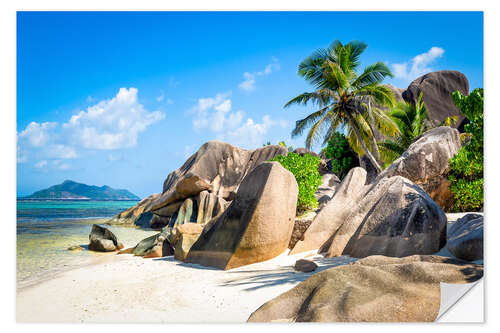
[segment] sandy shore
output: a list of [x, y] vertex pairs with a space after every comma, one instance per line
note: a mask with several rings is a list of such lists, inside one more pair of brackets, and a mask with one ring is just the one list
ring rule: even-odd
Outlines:
[[[128, 255], [119, 255], [111, 254], [101, 258], [99, 263], [66, 272], [52, 279], [30, 287], [17, 290], [17, 322], [109, 322], [113, 323], [192, 322], [245, 322], [251, 313], [264, 303], [290, 289], [313, 274], [325, 269], [353, 262], [355, 259], [345, 256], [327, 259], [312, 252], [288, 256], [286, 252], [271, 260], [226, 271], [177, 261], [170, 257], [154, 259], [145, 259]], [[305, 257], [314, 261], [320, 266], [314, 273], [297, 273], [293, 268], [295, 261]], [[449, 214], [448, 218], [451, 223], [463, 214]], [[451, 256], [444, 248], [438, 255]]]
[[[176, 261], [171, 257], [147, 259], [130, 255], [111, 255], [109, 261], [96, 265], [84, 267], [67, 272], [53, 279], [34, 286], [17, 291], [17, 322], [112, 322], [116, 323], [135, 322], [245, 322], [253, 311], [269, 300], [290, 289], [313, 274], [296, 272], [293, 268], [295, 261], [308, 253], [289, 257], [285, 253], [271, 260], [226, 271]], [[341, 257], [329, 259], [317, 255], [307, 258], [313, 260], [320, 266], [315, 272], [354, 261], [351, 257]]]

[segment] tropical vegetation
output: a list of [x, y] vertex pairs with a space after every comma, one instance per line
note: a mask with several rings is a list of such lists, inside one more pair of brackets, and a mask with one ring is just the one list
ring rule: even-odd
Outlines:
[[351, 168], [358, 166], [358, 159], [356, 154], [350, 147], [347, 139], [345, 135], [336, 131], [329, 140], [326, 147], [322, 150], [326, 158], [331, 159], [331, 171], [337, 175], [341, 180], [345, 177]]
[[390, 138], [378, 143], [382, 159], [386, 164], [390, 164], [404, 152], [417, 137], [421, 135], [429, 129], [427, 112], [422, 98], [423, 96], [421, 92], [415, 105], [405, 102], [398, 102], [395, 107], [388, 112], [389, 117], [397, 124], [400, 134], [393, 138]]
[[314, 86], [314, 91], [302, 93], [285, 104], [285, 108], [295, 104], [300, 105], [312, 104], [318, 107], [317, 111], [298, 121], [292, 133], [292, 137], [297, 137], [309, 128], [305, 143], [308, 149], [322, 139], [324, 145], [330, 140], [337, 131], [345, 131], [351, 148], [360, 156], [366, 155], [377, 170], [382, 171], [379, 163], [380, 155], [374, 133], [375, 129], [384, 135], [393, 137], [399, 133], [398, 125], [380, 108], [385, 107], [393, 107], [395, 103], [394, 94], [390, 88], [381, 84], [385, 78], [393, 76], [387, 65], [382, 62], [377, 62], [364, 68], [362, 72], [357, 73], [360, 66], [360, 56], [368, 46], [360, 41], [352, 41], [344, 45], [337, 39], [327, 48], [320, 48], [300, 63], [298, 69], [298, 74]]
[[464, 127], [465, 132], [469, 134], [468, 143], [459, 151], [457, 155], [450, 160], [450, 170], [448, 178], [451, 184], [450, 188], [455, 200], [455, 211], [480, 211], [483, 209], [484, 199], [483, 191], [484, 183], [483, 173], [484, 157], [483, 151], [484, 146], [483, 141], [483, 118], [484, 92], [482, 88], [477, 88], [472, 91], [469, 96], [465, 96], [458, 91], [452, 92], [452, 97], [455, 104], [469, 121]]
[[317, 200], [314, 195], [321, 183], [321, 177], [318, 171], [318, 166], [320, 162], [319, 157], [308, 154], [301, 155], [291, 152], [285, 156], [279, 155], [273, 158], [272, 161], [277, 161], [294, 175], [298, 185], [298, 191], [297, 212], [300, 213], [316, 208], [318, 204]]

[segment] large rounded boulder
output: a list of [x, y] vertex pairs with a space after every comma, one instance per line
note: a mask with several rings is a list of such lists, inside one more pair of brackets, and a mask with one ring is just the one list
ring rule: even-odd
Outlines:
[[417, 254], [431, 254], [439, 251], [446, 244], [446, 233], [447, 219], [445, 214], [439, 206], [419, 187], [407, 179], [400, 176], [395, 176], [388, 178], [384, 178], [370, 187], [352, 208], [344, 223], [338, 228], [330, 239], [326, 256], [331, 257], [347, 254], [353, 257], [359, 258], [374, 255], [382, 255], [394, 257], [402, 257]]
[[482, 260], [483, 258], [483, 215], [470, 213], [460, 218], [448, 229], [448, 240], [446, 247], [450, 253], [452, 253], [457, 258], [469, 261]]
[[270, 259], [280, 254], [286, 250], [290, 240], [294, 224], [298, 191], [298, 186], [294, 176], [277, 162], [264, 162], [255, 167], [245, 178], [239, 187], [236, 197], [221, 216], [207, 224], [198, 240], [191, 247], [185, 261], [225, 269], [229, 269]]
[[458, 130], [446, 126], [442, 126], [429, 130], [415, 140], [402, 155], [377, 177], [377, 179], [399, 175], [410, 180], [424, 189], [430, 196], [435, 201], [445, 210], [449, 211], [453, 204], [453, 198], [447, 176], [450, 169], [450, 159], [454, 157], [462, 147]]
[[448, 117], [456, 117], [457, 121], [454, 127], [459, 127], [465, 118], [460, 112], [453, 102], [451, 95], [453, 91], [459, 91], [465, 95], [469, 95], [469, 82], [465, 75], [457, 71], [444, 70], [428, 73], [414, 80], [402, 94], [404, 100], [415, 106], [421, 92], [423, 95], [422, 99], [425, 105], [429, 119], [433, 126], [438, 126]]
[[248, 322], [430, 322], [435, 321], [439, 313], [441, 296], [440, 291], [440, 283], [464, 284], [479, 280], [483, 275], [483, 266], [439, 256], [415, 256], [401, 258], [393, 258], [381, 256], [371, 256], [351, 264], [332, 268], [313, 275], [290, 290], [264, 304], [249, 316]]

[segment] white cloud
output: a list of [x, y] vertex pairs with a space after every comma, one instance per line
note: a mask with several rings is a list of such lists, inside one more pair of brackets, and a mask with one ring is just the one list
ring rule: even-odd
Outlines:
[[29, 144], [33, 147], [40, 147], [45, 145], [49, 141], [51, 134], [49, 133], [59, 125], [55, 122], [45, 122], [43, 123], [31, 122], [24, 130], [20, 132], [19, 137], [21, 139], [26, 139]]
[[163, 90], [160, 95], [155, 99], [159, 102], [163, 101], [165, 96], [164, 95]]
[[218, 93], [215, 97], [203, 98], [198, 99], [198, 104], [191, 109], [191, 113], [194, 113], [193, 125], [196, 130], [199, 130], [207, 128], [214, 132], [219, 132], [225, 130], [232, 129], [238, 126], [242, 121], [244, 114], [242, 111], [232, 112], [232, 104], [231, 99], [228, 98], [231, 93]]
[[397, 64], [392, 65], [395, 78], [405, 80], [403, 81], [409, 82], [424, 74], [425, 74], [434, 70], [428, 66], [437, 59], [442, 57], [445, 51], [439, 47], [432, 47], [429, 51], [423, 53], [416, 56], [408, 62]]
[[239, 84], [239, 88], [246, 91], [251, 91], [255, 89], [255, 75], [247, 72], [243, 73], [244, 81]]
[[77, 153], [73, 147], [61, 144], [54, 144], [56, 145], [51, 145], [48, 150], [48, 155], [53, 158], [66, 159], [72, 159], [78, 157]]
[[243, 75], [244, 80], [238, 85], [239, 88], [245, 91], [251, 91], [255, 90], [256, 77], [265, 76], [270, 74], [275, 71], [280, 69], [280, 66], [277, 58], [273, 57], [272, 58], [273, 62], [267, 65], [262, 71], [258, 71], [253, 73], [248, 72], [244, 72]]
[[46, 160], [42, 160], [42, 161], [37, 162], [34, 166], [39, 169], [44, 168], [46, 165], [47, 167], [48, 162]]
[[[55, 122], [31, 123], [17, 135], [17, 163], [24, 163], [35, 154], [34, 160], [61, 159], [72, 159], [80, 156], [79, 152], [82, 148], [86, 149], [109, 150], [136, 147], [139, 134], [147, 129], [147, 127], [163, 119], [166, 115], [160, 111], [149, 112], [138, 100], [138, 90], [134, 88], [121, 88], [115, 97], [94, 104], [72, 116], [68, 121], [60, 126]], [[57, 167], [63, 170], [69, 169], [69, 165], [58, 162]]]
[[255, 148], [262, 145], [270, 129], [275, 126], [279, 126], [285, 128], [287, 125], [286, 121], [282, 120], [275, 121], [268, 115], [264, 115], [261, 122], [256, 122], [251, 118], [247, 118], [244, 124], [233, 130], [223, 133], [218, 136], [218, 139], [222, 141], [227, 141], [234, 145], [246, 148]]
[[165, 118], [164, 113], [158, 111], [150, 112], [145, 109], [138, 101], [137, 92], [139, 91], [135, 88], [121, 88], [114, 98], [102, 101], [92, 106], [88, 107], [86, 111], [81, 111], [77, 114], [72, 116], [68, 122], [63, 124], [63, 128], [67, 131], [73, 142], [88, 149], [110, 150], [124, 148], [128, 148], [136, 146], [139, 133], [144, 131], [147, 127]]

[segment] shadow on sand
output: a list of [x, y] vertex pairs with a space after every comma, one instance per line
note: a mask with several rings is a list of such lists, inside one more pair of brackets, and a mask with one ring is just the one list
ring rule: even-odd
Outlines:
[[349, 264], [356, 261], [357, 259], [344, 256], [333, 258], [316, 257], [309, 259], [319, 265], [315, 271], [307, 273], [295, 271], [293, 265], [287, 266], [283, 266], [277, 269], [246, 270], [236, 269], [228, 271], [229, 274], [247, 274], [247, 276], [229, 279], [220, 286], [248, 286], [244, 291], [251, 291], [267, 287], [278, 285], [299, 283], [304, 281], [312, 275], [327, 269]]

